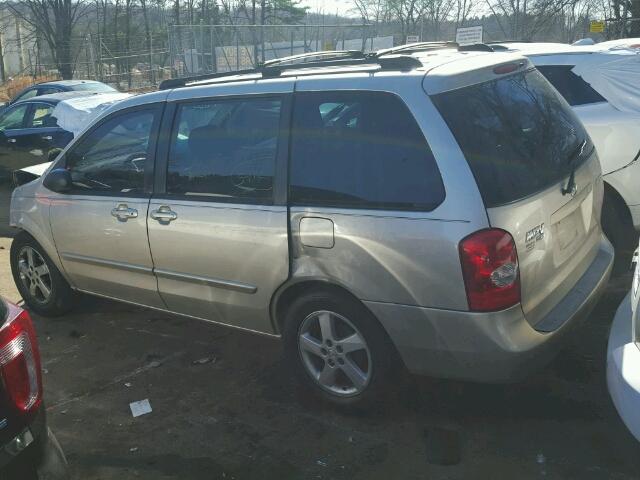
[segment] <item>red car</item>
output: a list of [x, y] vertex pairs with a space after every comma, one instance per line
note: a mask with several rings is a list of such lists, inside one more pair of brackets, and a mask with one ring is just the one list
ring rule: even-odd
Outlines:
[[29, 313], [21, 308], [0, 298], [0, 476], [3, 480], [60, 479], [68, 478], [67, 463], [58, 443], [46, 424], [45, 411], [43, 400], [40, 356], [36, 335]]

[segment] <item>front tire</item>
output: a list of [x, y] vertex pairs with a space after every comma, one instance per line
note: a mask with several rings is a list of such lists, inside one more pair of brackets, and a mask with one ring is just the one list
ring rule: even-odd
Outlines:
[[286, 311], [284, 329], [285, 352], [287, 364], [292, 368], [300, 384], [311, 392], [334, 405], [345, 406], [368, 406], [383, 398], [390, 389], [393, 367], [397, 366], [395, 351], [386, 333], [373, 316], [362, 304], [344, 295], [321, 291], [306, 294], [296, 299]]
[[21, 232], [12, 242], [10, 254], [10, 260], [13, 278], [18, 290], [29, 309], [38, 314], [49, 317], [59, 316], [67, 312], [72, 308], [74, 295], [73, 291], [56, 266], [46, 254], [43, 248], [29, 235]]

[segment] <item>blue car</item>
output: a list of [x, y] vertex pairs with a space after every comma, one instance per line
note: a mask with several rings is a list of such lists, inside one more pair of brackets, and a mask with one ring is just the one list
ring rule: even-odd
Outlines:
[[101, 82], [89, 80], [62, 80], [58, 81], [44, 82], [27, 87], [2, 107], [4, 109], [17, 102], [39, 96], [72, 91], [77, 91], [97, 93], [105, 93], [116, 92], [117, 90], [110, 86]]
[[[63, 129], [58, 125], [57, 120], [52, 114], [55, 107], [60, 101], [82, 96], [95, 95], [90, 92], [64, 92], [21, 100], [13, 104], [0, 113], [0, 235], [8, 233], [10, 195], [16, 183], [25, 183], [36, 177], [31, 177], [26, 173], [20, 173], [21, 169], [46, 162], [52, 158], [73, 139], [73, 133]], [[16, 178], [16, 175], [27, 176], [23, 179]]]
[[52, 114], [54, 109], [59, 102], [73, 98], [93, 94], [88, 92], [65, 92], [22, 100], [15, 103], [0, 113], [0, 181], [10, 179], [12, 171], [33, 165], [46, 162], [51, 151], [58, 151], [69, 143], [73, 137], [72, 133], [61, 128]]

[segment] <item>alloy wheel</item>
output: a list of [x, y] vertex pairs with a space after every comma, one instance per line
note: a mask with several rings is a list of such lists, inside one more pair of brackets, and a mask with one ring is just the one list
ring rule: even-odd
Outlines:
[[340, 314], [329, 311], [316, 311], [307, 316], [303, 321], [300, 327], [298, 337], [299, 352], [305, 368], [310, 376], [323, 389], [335, 395], [342, 396], [354, 396], [363, 392], [371, 380], [372, 372], [371, 352], [363, 336], [352, 322]]
[[20, 280], [25, 288], [29, 293], [31, 299], [39, 303], [46, 303], [50, 298], [52, 291], [52, 281], [49, 269], [42, 255], [36, 250], [29, 246], [25, 246], [19, 251], [18, 258], [18, 267]]

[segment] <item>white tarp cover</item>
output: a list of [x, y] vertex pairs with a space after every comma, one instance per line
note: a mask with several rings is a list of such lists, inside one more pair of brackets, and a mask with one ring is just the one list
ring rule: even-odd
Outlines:
[[58, 124], [61, 128], [74, 134], [74, 137], [84, 130], [96, 118], [105, 110], [115, 103], [131, 96], [131, 94], [125, 93], [101, 93], [84, 97], [73, 98], [59, 102], [52, 112], [52, 116], [56, 118]]
[[636, 112], [640, 113], [640, 51], [623, 48], [616, 48], [608, 51], [589, 55], [580, 55], [581, 59], [572, 70], [575, 74], [579, 75], [615, 107], [621, 111]]
[[535, 65], [574, 65], [572, 71], [581, 77], [603, 96], [613, 107], [622, 111], [640, 113], [640, 92], [638, 88], [640, 84], [640, 48], [633, 48], [637, 39], [624, 39], [624, 40], [605, 42], [593, 45], [572, 45], [556, 43], [508, 43], [502, 44], [510, 51], [515, 51], [529, 57]]

